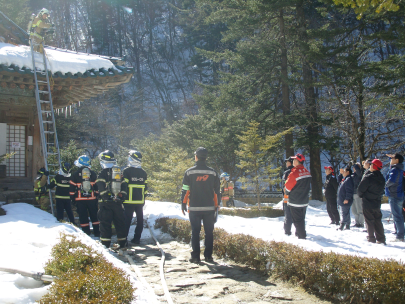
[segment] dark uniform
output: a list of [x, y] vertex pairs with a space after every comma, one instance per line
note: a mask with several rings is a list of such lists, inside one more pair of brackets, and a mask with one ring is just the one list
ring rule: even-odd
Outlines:
[[334, 174], [330, 172], [330, 174], [326, 176], [326, 180], [324, 186], [325, 192], [325, 196], [327, 203], [327, 211], [329, 216], [331, 220], [331, 224], [334, 224], [339, 225], [340, 223], [340, 218], [339, 213], [337, 209], [337, 198], [338, 182]]
[[75, 223], [71, 205], [70, 188], [70, 178], [71, 178], [70, 174], [67, 176], [58, 173], [52, 180], [49, 188], [52, 189], [56, 186], [55, 196], [56, 202], [56, 207], [57, 215], [56, 217], [58, 221], [63, 220], [64, 209], [66, 211], [67, 215], [71, 223]]
[[112, 176], [112, 168], [104, 168], [99, 174], [97, 178], [96, 184], [100, 195], [99, 200], [99, 206], [98, 217], [100, 221], [100, 242], [109, 249], [111, 243], [112, 229], [111, 225], [113, 221], [116, 230], [118, 243], [122, 248], [126, 246], [127, 238], [127, 231], [125, 223], [125, 217], [123, 204], [121, 199], [114, 199], [114, 195], [111, 188]]
[[201, 147], [195, 152], [198, 158], [201, 155], [205, 155], [204, 160], [198, 160], [195, 166], [186, 170], [183, 180], [182, 197], [181, 199], [183, 211], [187, 210], [186, 206], [188, 203], [189, 216], [192, 232], [192, 250], [190, 262], [200, 262], [200, 240], [199, 236], [201, 228], [201, 221], [203, 221], [205, 236], [205, 248], [204, 255], [206, 260], [212, 259], [213, 245], [213, 234], [215, 219], [215, 212], [218, 207], [218, 202], [221, 201], [220, 186], [220, 181], [218, 173], [214, 170], [206, 165], [205, 159], [207, 154], [207, 150]]
[[128, 198], [124, 201], [125, 219], [125, 224], [127, 229], [126, 235], [128, 235], [134, 211], [136, 213], [137, 223], [134, 235], [132, 242], [139, 243], [143, 229], [143, 207], [145, 203], [145, 195], [147, 191], [147, 174], [142, 168], [130, 167], [125, 168], [123, 172], [123, 180], [121, 188], [123, 193]]
[[[284, 230], [286, 235], [291, 235], [292, 219], [289, 206], [288, 205], [288, 196], [289, 195], [285, 194], [284, 187], [283, 188], [283, 197], [284, 195], [283, 204], [283, 209], [285, 218], [284, 221]], [[284, 185], [285, 185], [286, 180], [287, 180], [292, 168], [295, 168], [292, 165], [288, 167], [287, 168], [284, 172], [282, 180]], [[285, 161], [290, 161], [292, 164], [292, 160], [287, 160]]]
[[72, 201], [76, 204], [79, 217], [80, 225], [82, 229], [86, 234], [90, 235], [90, 226], [88, 217], [90, 216], [92, 223], [94, 236], [98, 237], [100, 234], [99, 225], [100, 223], [97, 217], [98, 206], [97, 199], [97, 188], [96, 181], [97, 177], [95, 172], [90, 170], [91, 173], [90, 178], [90, 182], [92, 189], [87, 194], [83, 191], [82, 178], [82, 173], [83, 169], [88, 167], [82, 167], [72, 174], [70, 182], [70, 196]]

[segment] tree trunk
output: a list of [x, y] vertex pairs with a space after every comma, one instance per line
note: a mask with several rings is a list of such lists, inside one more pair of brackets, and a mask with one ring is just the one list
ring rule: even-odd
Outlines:
[[[290, 101], [288, 79], [287, 52], [285, 34], [285, 27], [284, 23], [283, 10], [280, 10], [279, 21], [280, 32], [281, 36], [280, 40], [281, 50], [281, 71], [282, 93], [283, 115], [287, 117], [290, 113]], [[285, 145], [286, 159], [290, 156], [294, 155], [293, 142], [293, 135], [294, 134], [290, 133], [285, 136]], [[284, 122], [286, 119], [284, 117]]]
[[320, 131], [317, 122], [317, 107], [314, 87], [312, 81], [312, 73], [306, 53], [309, 51], [308, 42], [308, 38], [306, 29], [304, 8], [303, 4], [303, 0], [301, 0], [297, 3], [296, 7], [298, 22], [298, 29], [300, 42], [300, 48], [302, 59], [302, 68], [304, 87], [305, 99], [306, 105], [305, 112], [308, 122], [307, 128], [310, 162], [310, 169], [312, 177], [312, 199], [323, 201], [322, 186], [322, 175], [320, 155], [320, 149], [318, 145]]
[[364, 89], [362, 81], [360, 79], [359, 83], [360, 89], [360, 93], [358, 98], [358, 102], [359, 122], [359, 140], [358, 138], [359, 145], [359, 149], [360, 163], [366, 159], [365, 152], [365, 132], [366, 128], [365, 123], [365, 118], [363, 106], [364, 106], [364, 97], [363, 95]]

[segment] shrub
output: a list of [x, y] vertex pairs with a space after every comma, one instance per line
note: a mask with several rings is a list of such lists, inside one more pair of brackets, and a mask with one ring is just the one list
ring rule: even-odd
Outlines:
[[48, 294], [41, 298], [40, 304], [57, 303], [130, 303], [133, 299], [133, 295], [134, 289], [126, 273], [122, 270], [117, 268], [92, 248], [84, 244], [74, 236], [62, 234], [60, 242], [53, 247], [51, 253], [52, 259], [47, 262], [45, 266], [45, 273], [51, 275], [58, 277], [50, 288]]
[[224, 215], [238, 216], [246, 218], [263, 217], [267, 217], [272, 218], [279, 217], [284, 215], [283, 210], [275, 209], [271, 207], [261, 207], [260, 210], [256, 207], [253, 207], [249, 208], [229, 208], [223, 209], [222, 207], [219, 211], [219, 214]]
[[0, 216], [5, 215], [6, 215], [6, 211], [2, 208], [0, 206]]
[[[275, 275], [284, 280], [296, 283], [307, 289], [320, 293], [332, 300], [344, 301], [352, 303], [401, 303], [405, 297], [405, 265], [394, 260], [381, 260], [374, 258], [365, 258], [356, 256], [339, 254], [331, 252], [322, 252], [308, 251], [298, 246], [283, 242], [269, 242], [243, 234], [230, 234], [222, 229], [214, 228], [214, 252], [217, 256], [230, 259], [251, 267], [263, 273]], [[191, 230], [190, 224], [184, 220], [164, 218], [158, 218], [154, 227], [161, 227], [163, 232], [167, 232], [173, 237], [181, 240], [185, 239], [189, 242]]]

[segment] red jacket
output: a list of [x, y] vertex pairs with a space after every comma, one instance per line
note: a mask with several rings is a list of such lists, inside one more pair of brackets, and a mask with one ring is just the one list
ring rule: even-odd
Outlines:
[[309, 200], [309, 195], [311, 179], [311, 174], [303, 165], [299, 165], [299, 166], [292, 168], [285, 185], [286, 192], [289, 196], [288, 206], [299, 207], [304, 207], [308, 206]]

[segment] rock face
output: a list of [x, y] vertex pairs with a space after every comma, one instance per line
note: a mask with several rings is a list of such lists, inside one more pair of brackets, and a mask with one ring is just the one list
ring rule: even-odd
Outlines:
[[[242, 265], [238, 265], [230, 261], [216, 259], [214, 263], [207, 263], [203, 261], [199, 264], [193, 264], [188, 261], [191, 249], [188, 245], [171, 240], [161, 244], [166, 255], [165, 274], [167, 285], [174, 303], [219, 303], [223, 304], [230, 303], [284, 303], [282, 302], [307, 304], [320, 303], [331, 303], [318, 299], [315, 295], [310, 295], [301, 289], [280, 281], [274, 282], [267, 278]], [[151, 239], [141, 239], [141, 244], [128, 250], [144, 278], [153, 289], [160, 303], [167, 303], [164, 294], [159, 275], [160, 251]]]

